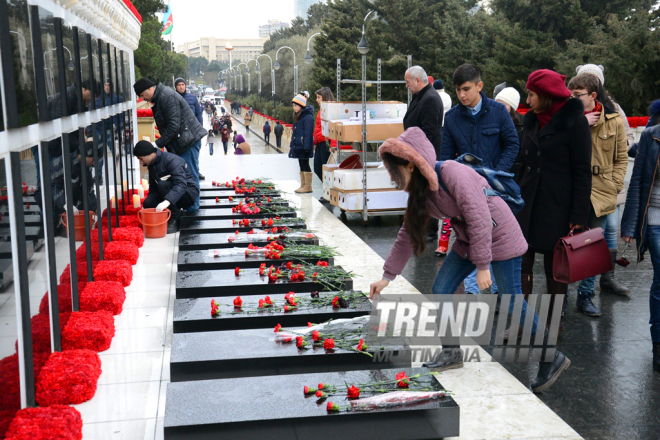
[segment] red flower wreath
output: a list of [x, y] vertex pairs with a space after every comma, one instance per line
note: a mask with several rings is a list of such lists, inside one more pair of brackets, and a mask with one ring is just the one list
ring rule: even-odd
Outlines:
[[113, 240], [113, 241], [108, 243], [104, 248], [104, 258], [107, 260], [126, 260], [132, 265], [136, 265], [139, 255], [138, 246], [130, 242]]
[[70, 350], [52, 353], [39, 374], [36, 384], [36, 400], [39, 406], [45, 407], [60, 404], [64, 405], [71, 404], [79, 404], [90, 400], [95, 394], [99, 377], [101, 373], [101, 360], [96, 352], [84, 349], [82, 350]]
[[114, 228], [112, 231], [113, 239], [118, 241], [122, 241], [131, 242], [139, 248], [143, 246], [144, 242], [144, 233], [141, 227], [123, 227], [119, 228]]
[[[72, 312], [71, 283], [63, 283], [58, 285], [58, 296], [59, 312], [61, 313]], [[49, 292], [46, 292], [42, 298], [39, 308], [39, 313], [47, 315], [49, 314]], [[86, 286], [87, 282], [78, 282], [78, 293], [82, 292]]]
[[79, 349], [89, 349], [98, 352], [107, 350], [110, 346], [113, 337], [115, 333], [115, 328], [113, 315], [109, 312], [105, 311], [100, 311], [96, 312], [73, 312], [62, 332], [62, 346], [63, 350]]
[[20, 410], [12, 421], [5, 438], [7, 440], [50, 440], [56, 438], [59, 440], [82, 440], [82, 419], [79, 411], [72, 407], [61, 405], [57, 405], [44, 408], [39, 407], [33, 408], [27, 408]]
[[[109, 234], [107, 228], [104, 227], [102, 230], [103, 243], [105, 243], [109, 242]], [[92, 243], [98, 243], [98, 228], [90, 233]], [[120, 229], [122, 228], [113, 228], [112, 233], [113, 231], [113, 239], [116, 230]]]
[[[119, 215], [119, 227], [141, 227], [138, 217], [135, 215]], [[103, 228], [107, 228], [107, 216], [104, 216], [101, 221], [102, 222], [97, 223], [97, 229], [100, 224]], [[113, 231], [116, 224], [114, 215], [112, 221]]]
[[[37, 314], [31, 318], [31, 325], [32, 345], [34, 353], [51, 353], [50, 322], [50, 318], [48, 314]], [[71, 313], [60, 313], [60, 328], [62, 332], [70, 318]], [[18, 352], [18, 341], [15, 342], [15, 347]]]
[[99, 262], [94, 271], [94, 279], [98, 281], [116, 281], [121, 283], [125, 287], [129, 286], [133, 276], [131, 264], [127, 261], [123, 260], [104, 260]]
[[114, 315], [118, 315], [122, 312], [124, 301], [125, 303], [126, 293], [124, 287], [120, 282], [110, 281], [95, 281], [87, 284], [85, 288], [80, 295], [79, 300], [80, 310], [88, 312], [107, 311]]
[[[20, 389], [19, 368], [18, 353], [13, 354], [0, 360], [0, 390], [3, 390], [0, 394], [0, 408], [4, 410], [13, 410], [11, 417], [4, 428], [0, 426], [0, 438], [4, 438], [3, 435], [8, 427], [15, 412], [19, 410], [21, 405], [20, 396]], [[38, 377], [43, 366], [49, 358], [49, 353], [33, 353], [34, 378]], [[2, 417], [9, 415], [5, 413]]]
[[[86, 241], [83, 241], [82, 245], [76, 250], [76, 257], [77, 261], [86, 261], [87, 254], [87, 250]], [[96, 243], [92, 242], [91, 245], [91, 249], [92, 261], [100, 261], [100, 254], [98, 240]], [[92, 231], [91, 235], [94, 235]]]
[[[87, 275], [87, 265], [86, 260], [80, 260], [76, 259], [76, 268], [77, 272], [78, 282], [84, 282], [86, 285]], [[60, 284], [71, 283], [70, 270], [70, 265], [67, 265], [60, 277]], [[95, 269], [98, 263], [97, 261], [93, 261], [92, 264], [93, 270]]]

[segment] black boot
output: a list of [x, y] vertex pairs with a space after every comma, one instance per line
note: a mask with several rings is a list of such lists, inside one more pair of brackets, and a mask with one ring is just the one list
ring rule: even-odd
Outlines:
[[603, 273], [600, 278], [600, 284], [601, 292], [605, 292], [623, 296], [630, 296], [630, 289], [626, 286], [622, 284], [616, 279], [614, 275], [614, 270], [616, 266], [617, 249], [610, 249], [611, 256], [613, 269], [610, 271]]
[[552, 386], [560, 375], [570, 366], [571, 362], [564, 354], [557, 350], [556, 349], [554, 359], [552, 362], [541, 362], [539, 365], [539, 370], [536, 378], [532, 384], [532, 388], [533, 392], [538, 393], [542, 392]]
[[181, 214], [181, 210], [174, 205], [171, 210], [172, 214], [168, 221], [167, 230], [167, 234], [175, 233], [179, 231], [179, 222]]
[[593, 317], [600, 317], [601, 313], [599, 309], [594, 305], [591, 299], [593, 292], [584, 292], [578, 291], [576, 302], [577, 309], [584, 313], [585, 315]]
[[431, 362], [424, 363], [422, 366], [428, 368], [434, 372], [439, 372], [452, 369], [462, 368], [464, 364], [463, 360], [464, 354], [460, 346], [443, 346], [442, 353], [434, 358]]
[[653, 345], [653, 365], [654, 371], [660, 372], [660, 342], [654, 342]]

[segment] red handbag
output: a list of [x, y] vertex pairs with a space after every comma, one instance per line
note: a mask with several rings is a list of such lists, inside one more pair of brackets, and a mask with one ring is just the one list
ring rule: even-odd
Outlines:
[[575, 226], [570, 231], [568, 236], [560, 238], [554, 249], [553, 262], [553, 277], [556, 281], [567, 284], [604, 273], [613, 269], [611, 256], [604, 236], [604, 232], [602, 228], [587, 229], [583, 232], [574, 235]]

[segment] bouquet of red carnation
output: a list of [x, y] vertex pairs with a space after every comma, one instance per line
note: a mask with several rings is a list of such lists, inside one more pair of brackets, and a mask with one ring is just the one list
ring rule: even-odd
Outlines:
[[[58, 296], [59, 312], [61, 313], [72, 312], [71, 284], [70, 283], [62, 283], [58, 285]], [[39, 309], [39, 313], [47, 315], [49, 314], [49, 292], [46, 292], [40, 303]], [[78, 282], [78, 290], [79, 294], [83, 291], [86, 286], [87, 282]]]
[[105, 351], [110, 347], [112, 339], [115, 333], [115, 328], [113, 315], [109, 312], [105, 311], [99, 311], [95, 312], [72, 312], [70, 317], [62, 332], [62, 350], [81, 349], [89, 349], [98, 352]]
[[114, 240], [106, 244], [104, 248], [104, 258], [107, 260], [127, 260], [131, 265], [135, 265], [139, 256], [138, 246], [131, 242]]
[[[38, 353], [51, 353], [50, 322], [50, 317], [46, 314], [37, 314], [31, 318], [31, 328], [33, 352]], [[62, 332], [70, 318], [71, 312], [66, 313], [60, 313], [59, 317], [60, 321], [60, 328]], [[16, 341], [15, 347], [18, 352], [18, 341]]]
[[[138, 215], [119, 215], [119, 227], [141, 227], [141, 225], [137, 216]], [[102, 221], [97, 223], [97, 228], [100, 227], [107, 228], [108, 223], [107, 220], [107, 216], [102, 217]], [[113, 216], [111, 225], [113, 226], [113, 232], [116, 225], [114, 216]]]
[[[87, 277], [87, 265], [86, 260], [82, 260], [76, 259], [76, 267], [78, 282], [82, 282], [86, 283]], [[60, 277], [60, 284], [71, 283], [70, 266], [71, 265], [67, 265]], [[93, 261], [92, 265], [93, 271], [99, 263], [97, 261]]]
[[116, 281], [121, 283], [125, 287], [129, 286], [133, 277], [131, 264], [127, 261], [123, 260], [104, 260], [99, 262], [94, 270], [94, 279], [97, 281]]
[[[18, 357], [18, 353], [13, 354], [0, 360], [0, 388], [2, 391], [0, 394], [0, 408], [6, 410], [12, 409], [18, 411], [21, 405], [20, 396], [19, 364]], [[33, 353], [33, 362], [35, 378], [39, 376], [40, 371], [48, 359], [50, 353]], [[0, 427], [0, 435], [1, 437], [8, 426], [8, 422], [3, 431]]]
[[36, 401], [41, 407], [56, 405], [80, 404], [89, 400], [93, 397], [97, 388], [98, 379], [101, 373], [101, 361], [97, 353], [86, 349], [80, 350], [70, 350], [52, 353], [41, 371], [36, 382]]
[[63, 440], [82, 440], [82, 419], [79, 411], [72, 407], [61, 405], [46, 407], [26, 408], [18, 411], [11, 423], [5, 437], [6, 440], [50, 440], [54, 439]]
[[[124, 207], [117, 208], [120, 216], [128, 216], [137, 215], [137, 212], [143, 208], [141, 206], [137, 208], [133, 207], [132, 200], [129, 205], [129, 202], [127, 202]], [[114, 222], [116, 208], [110, 208], [111, 216]], [[102, 218], [105, 218], [107, 223], [107, 209], [102, 212]]]
[[[76, 251], [76, 257], [77, 261], [86, 261], [87, 253], [87, 245], [84, 239], [82, 244]], [[91, 249], [92, 261], [100, 261], [100, 254], [98, 242], [98, 234], [96, 243], [92, 242], [91, 245]], [[94, 235], [93, 231], [90, 235]]]
[[[98, 243], [99, 239], [98, 234], [98, 227], [97, 230], [93, 231], [90, 233], [91, 241], [94, 243]], [[105, 243], [109, 241], [109, 234], [107, 228], [103, 228], [102, 231], [102, 237], [103, 243]], [[113, 231], [113, 236], [114, 238], [115, 231], [118, 229], [122, 229], [120, 228], [113, 228], [112, 233]]]
[[124, 287], [121, 283], [113, 281], [95, 281], [87, 284], [81, 293], [79, 299], [80, 310], [89, 312], [102, 311], [106, 311], [110, 312], [114, 315], [119, 315], [122, 311], [126, 296]]
[[132, 242], [134, 244], [139, 248], [143, 246], [144, 242], [144, 233], [141, 227], [123, 227], [119, 228], [113, 228], [112, 231], [113, 240], [128, 242]]

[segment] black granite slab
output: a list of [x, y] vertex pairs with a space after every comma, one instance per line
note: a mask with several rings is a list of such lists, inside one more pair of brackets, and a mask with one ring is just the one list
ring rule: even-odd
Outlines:
[[[203, 250], [181, 251], [178, 254], [178, 260], [177, 267], [178, 271], [187, 271], [223, 269], [233, 269], [238, 265], [242, 268], [258, 268], [263, 262], [268, 265], [275, 264], [279, 265], [283, 261], [294, 261], [294, 259], [284, 259], [280, 261], [265, 258], [264, 254], [256, 255], [254, 254], [250, 255], [218, 256], [216, 257], [212, 255], [213, 250]], [[302, 257], [304, 258], [295, 258], [295, 262], [303, 261], [315, 264], [320, 261], [327, 261], [330, 265], [334, 265], [334, 258]]]
[[[243, 269], [238, 277], [233, 270], [219, 270], [197, 271], [178, 272], [176, 278], [176, 299], [191, 298], [198, 298], [214, 296], [259, 295], [267, 295], [277, 293], [323, 291], [323, 285], [313, 281], [309, 275], [304, 281], [296, 281], [292, 282], [283, 278], [271, 283], [266, 275], [260, 276], [258, 269]], [[350, 290], [354, 286], [351, 278], [343, 280], [343, 286], [336, 286], [337, 289]]]
[[[30, 214], [24, 215], [25, 225], [28, 226], [33, 226], [38, 227], [43, 225], [43, 220], [40, 214]], [[9, 221], [10, 220], [8, 215], [4, 215], [0, 221], [0, 227], [9, 227], [10, 224]]]
[[[214, 199], [200, 199], [200, 209], [213, 209], [230, 208], [239, 205], [243, 199], [235, 198], [234, 200], [224, 199], [218, 199], [218, 202]], [[290, 201], [282, 199], [278, 197], [271, 197], [269, 203], [268, 199], [261, 201], [259, 198], [259, 203], [262, 203], [267, 206], [274, 205], [283, 206], [281, 205], [288, 206]]]
[[[167, 388], [164, 428], [165, 440], [191, 439], [204, 440], [216, 439], [231, 440], [270, 439], [299, 440], [403, 440], [436, 439], [459, 436], [460, 408], [450, 396], [436, 400], [369, 411], [345, 411], [328, 413], [326, 409], [327, 400], [342, 406], [350, 405], [345, 393], [333, 395], [330, 399], [318, 401], [315, 396], [305, 396], [302, 389], [304, 385], [315, 386], [320, 382], [338, 384], [355, 384], [389, 380], [396, 376], [400, 369], [379, 370], [313, 373], [262, 378], [240, 378], [170, 383]], [[444, 387], [431, 376], [423, 376], [427, 385], [440, 391]], [[408, 376], [428, 371], [423, 369], [405, 369]]]
[[[289, 312], [265, 309], [257, 312], [259, 296], [241, 296], [244, 311], [237, 312], [233, 304], [234, 297], [183, 299], [177, 299], [174, 303], [173, 333], [184, 333], [262, 328], [274, 328], [278, 323], [285, 327], [305, 326], [308, 322], [319, 323], [334, 319], [352, 318], [368, 314], [371, 309], [371, 304], [366, 294], [360, 298], [355, 298], [350, 300], [347, 308], [334, 308], [330, 306], [302, 306]], [[219, 305], [220, 315], [215, 317], [211, 316], [211, 302], [212, 298]], [[277, 306], [283, 304], [285, 294], [275, 294], [270, 296]], [[330, 300], [339, 292], [319, 292], [319, 298]], [[296, 295], [302, 298], [310, 298], [311, 291]]]
[[[173, 335], [170, 365], [171, 382], [263, 376], [274, 376], [284, 374], [295, 374], [317, 372], [363, 370], [395, 367], [389, 360], [383, 361], [371, 356], [348, 349], [338, 348], [327, 350], [320, 346], [307, 349], [297, 349], [294, 335], [292, 342], [285, 343], [275, 342], [276, 334], [272, 328], [185, 333], [177, 333]], [[303, 327], [285, 328], [291, 331], [307, 330], [307, 325]], [[408, 351], [398, 357], [402, 363], [405, 356], [411, 357]], [[370, 348], [366, 351], [373, 355], [374, 351]]]
[[[201, 220], [181, 218], [180, 234], [197, 233], [197, 234], [212, 233], [230, 233], [238, 230], [241, 232], [247, 232], [255, 228], [263, 228], [259, 222], [253, 225], [247, 227], [241, 226], [232, 223], [232, 220]], [[306, 225], [303, 219], [299, 219], [296, 223], [291, 223], [284, 225], [289, 228], [306, 228]]]
[[182, 218], [197, 220], [217, 220], [237, 218], [267, 218], [276, 216], [283, 217], [297, 217], [297, 212], [294, 211], [290, 212], [285, 212], [271, 213], [261, 212], [258, 214], [242, 214], [233, 212], [231, 208], [222, 208], [220, 209], [201, 209], [190, 213], [184, 212], [181, 217]]
[[[210, 190], [204, 191], [203, 189], [200, 193], [200, 199], [214, 199], [217, 197], [223, 199], [225, 199], [231, 196], [232, 198], [241, 197], [245, 197], [245, 194], [239, 194], [234, 191], [232, 187], [224, 190], [217, 188], [214, 190]], [[256, 192], [251, 195], [264, 195], [272, 197], [277, 197], [281, 195], [281, 192], [276, 190], [265, 190], [267, 191]]]
[[[10, 241], [5, 242], [0, 242], [0, 259], [7, 259], [11, 260], [13, 255]], [[34, 253], [34, 242], [28, 240], [27, 247], [27, 257], [29, 260]]]
[[[259, 240], [248, 242], [238, 242], [236, 241], [230, 242], [228, 238], [236, 235], [229, 233], [217, 234], [185, 234], [180, 236], [179, 243], [179, 250], [195, 250], [214, 249], [236, 247], [248, 247], [250, 243], [260, 246], [264, 246], [269, 243], [267, 240], [268, 234], [254, 234], [253, 237], [259, 237]], [[294, 241], [301, 244], [313, 244], [318, 245], [318, 238], [300, 238], [295, 238]]]

